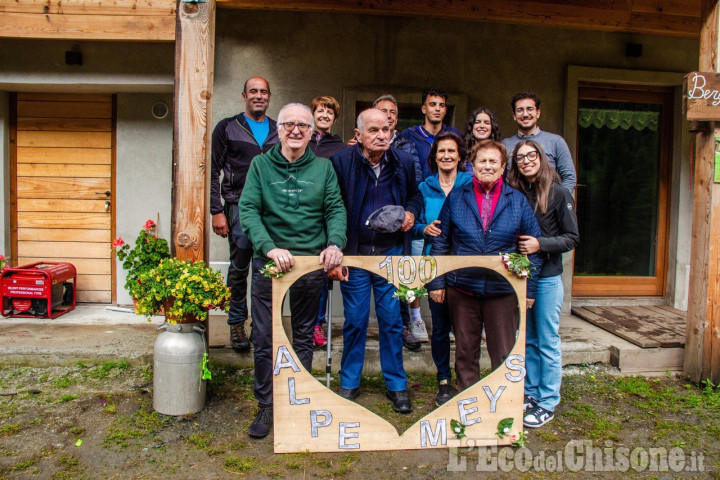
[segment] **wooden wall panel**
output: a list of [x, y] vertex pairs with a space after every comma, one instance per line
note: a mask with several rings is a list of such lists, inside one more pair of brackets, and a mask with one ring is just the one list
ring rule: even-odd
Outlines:
[[42, 164], [36, 163], [34, 164], [24, 164], [18, 165], [18, 176], [29, 177], [59, 177], [82, 178], [107, 178], [111, 177], [111, 169], [109, 165], [77, 164]]
[[52, 228], [20, 228], [18, 231], [18, 241], [28, 240], [29, 241], [65, 241], [88, 242], [102, 242], [107, 244], [111, 242], [111, 235], [109, 230], [97, 229], [74, 229]]
[[20, 93], [16, 105], [17, 118], [13, 132], [16, 139], [14, 167], [13, 212], [15, 238], [14, 249], [20, 263], [30, 263], [35, 260], [68, 261], [76, 266], [78, 273], [78, 301], [109, 302], [112, 296], [114, 254], [109, 246], [112, 238], [113, 162], [114, 135], [113, 128], [113, 97], [108, 95], [38, 94]]
[[62, 131], [22, 131], [18, 129], [18, 147], [29, 147], [60, 148], [64, 147], [85, 148], [111, 148], [111, 132]]
[[94, 164], [103, 164], [110, 165], [112, 161], [112, 151], [108, 149], [65, 148], [61, 151], [56, 148], [26, 148], [20, 147], [17, 149], [18, 155], [18, 164], [27, 163], [71, 163]]

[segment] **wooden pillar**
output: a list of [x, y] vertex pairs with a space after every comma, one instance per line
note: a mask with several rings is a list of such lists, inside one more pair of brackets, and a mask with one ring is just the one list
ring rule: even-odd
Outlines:
[[173, 153], [172, 236], [175, 255], [181, 259], [207, 259], [208, 247], [206, 225], [207, 199], [207, 172], [209, 168], [211, 132], [209, 126], [213, 86], [215, 26], [215, 0], [209, 0], [205, 3], [185, 3], [179, 0], [177, 7], [175, 46], [174, 134]]
[[[720, 184], [714, 183], [715, 138], [720, 136], [720, 122], [703, 122], [696, 136], [695, 151], [694, 191], [688, 317], [684, 364], [684, 371], [693, 381], [698, 382], [709, 379], [715, 384], [720, 383]], [[720, 56], [718, 0], [703, 0], [699, 70], [703, 72], [720, 72], [718, 61]]]

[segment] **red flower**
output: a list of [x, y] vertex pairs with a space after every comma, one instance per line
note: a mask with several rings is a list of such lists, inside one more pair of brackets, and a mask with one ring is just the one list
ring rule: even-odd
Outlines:
[[149, 231], [153, 230], [156, 226], [155, 222], [150, 219], [148, 220], [147, 220], [144, 226], [145, 229]]
[[0, 255], [0, 261], [5, 260], [6, 260], [6, 257], [4, 255]]
[[119, 237], [113, 241], [111, 245], [113, 249], [116, 249], [125, 245], [125, 241], [120, 237]]

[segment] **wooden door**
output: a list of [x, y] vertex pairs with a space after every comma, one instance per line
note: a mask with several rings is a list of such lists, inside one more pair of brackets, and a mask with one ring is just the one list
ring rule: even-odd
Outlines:
[[577, 209], [581, 240], [574, 257], [573, 296], [663, 296], [665, 292], [669, 201], [669, 171], [672, 146], [673, 92], [670, 88], [622, 85], [586, 84], [581, 86], [579, 93], [578, 132], [578, 168]]
[[114, 96], [104, 95], [19, 93], [13, 96], [11, 140], [11, 227], [14, 265], [21, 265], [37, 261], [68, 261], [77, 267], [77, 301], [82, 302], [110, 303], [113, 299], [114, 264], [110, 245], [114, 234], [113, 204], [115, 143]]

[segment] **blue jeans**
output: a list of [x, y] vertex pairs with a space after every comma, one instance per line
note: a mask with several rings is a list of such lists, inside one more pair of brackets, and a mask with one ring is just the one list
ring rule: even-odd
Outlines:
[[561, 275], [539, 278], [536, 297], [533, 307], [527, 311], [526, 344], [526, 365], [525, 394], [534, 398], [540, 407], [553, 412], [560, 400], [560, 391], [562, 372], [561, 342], [559, 334], [559, 320], [564, 293]]
[[396, 289], [386, 279], [362, 269], [350, 267], [349, 282], [340, 282], [343, 299], [345, 322], [343, 326], [344, 343], [340, 373], [341, 387], [351, 389], [359, 387], [364, 360], [367, 330], [369, 318], [371, 291], [373, 292], [379, 327], [379, 343], [381, 366], [387, 389], [391, 391], [407, 390], [407, 378], [403, 367], [402, 348], [402, 323], [400, 315], [400, 301], [392, 296]]
[[432, 355], [437, 371], [437, 378], [438, 382], [451, 379], [450, 354], [451, 349], [449, 336], [451, 329], [450, 315], [447, 301], [439, 304], [428, 298], [430, 310], [432, 315], [432, 324], [431, 347]]

